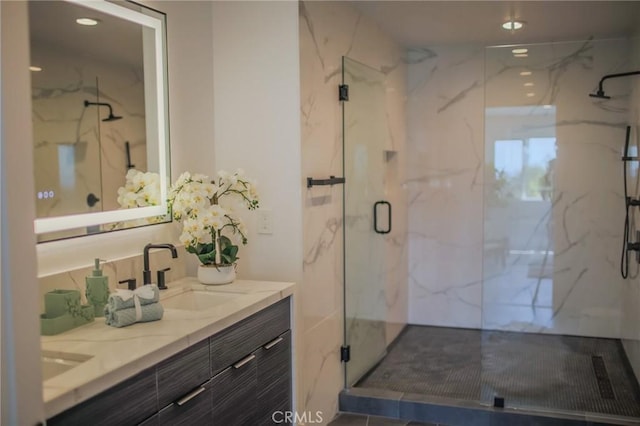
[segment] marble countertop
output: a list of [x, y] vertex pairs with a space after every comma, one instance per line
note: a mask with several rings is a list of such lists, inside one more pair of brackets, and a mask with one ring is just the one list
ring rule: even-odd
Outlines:
[[161, 291], [161, 300], [192, 290], [201, 290], [211, 292], [236, 293], [240, 295], [224, 303], [206, 310], [192, 311], [166, 308], [162, 320], [145, 323], [138, 323], [122, 328], [114, 328], [106, 325], [103, 318], [97, 318], [94, 322], [55, 336], [41, 336], [42, 350], [88, 356], [92, 357], [65, 372], [43, 382], [43, 394], [46, 418], [49, 418], [101, 392], [151, 366], [270, 305], [293, 294], [294, 283], [236, 280], [232, 285], [214, 286], [205, 286], [198, 283], [197, 279], [189, 277], [166, 284], [170, 289]]

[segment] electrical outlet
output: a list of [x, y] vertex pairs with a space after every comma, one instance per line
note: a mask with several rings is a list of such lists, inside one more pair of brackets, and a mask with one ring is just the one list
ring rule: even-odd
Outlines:
[[257, 232], [260, 234], [273, 234], [273, 220], [272, 211], [268, 209], [259, 209], [257, 213], [258, 213], [258, 224], [257, 228], [258, 228]]

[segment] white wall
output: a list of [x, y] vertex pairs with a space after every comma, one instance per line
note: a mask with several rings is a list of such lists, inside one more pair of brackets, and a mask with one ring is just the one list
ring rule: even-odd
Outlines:
[[[242, 167], [250, 178], [257, 179], [260, 196], [260, 208], [270, 210], [273, 218], [273, 234], [256, 233], [257, 215], [255, 211], [243, 215], [249, 230], [248, 245], [240, 248], [238, 275], [242, 278], [292, 281], [302, 286], [302, 218], [300, 150], [300, 88], [297, 2], [214, 2], [212, 6], [213, 24], [215, 143], [216, 170], [232, 171]], [[301, 361], [302, 341], [299, 323], [301, 305], [297, 293], [294, 297], [294, 403], [297, 410], [302, 410], [305, 402], [301, 394], [301, 373], [305, 367]]]
[[239, 277], [252, 279], [281, 280], [300, 282], [302, 275], [302, 208], [301, 193], [303, 185], [300, 166], [300, 125], [299, 116], [300, 94], [298, 30], [298, 11], [296, 2], [213, 2], [214, 99], [215, 123], [214, 129], [216, 169], [231, 171], [242, 167], [248, 176], [257, 180], [261, 208], [271, 210], [273, 218], [273, 234], [256, 234], [257, 213], [252, 211], [244, 215], [249, 228], [248, 245], [240, 248]]
[[35, 216], [35, 203], [33, 195], [33, 157], [31, 123], [30, 83], [28, 70], [29, 60], [26, 2], [0, 2], [1, 18], [1, 111], [1, 192], [0, 233], [2, 237], [1, 256], [2, 332], [2, 416], [0, 423], [4, 425], [33, 425], [43, 420], [43, 407], [41, 399], [41, 381], [39, 343], [39, 325], [37, 311], [37, 286], [35, 264], [35, 237], [33, 233], [33, 220]]

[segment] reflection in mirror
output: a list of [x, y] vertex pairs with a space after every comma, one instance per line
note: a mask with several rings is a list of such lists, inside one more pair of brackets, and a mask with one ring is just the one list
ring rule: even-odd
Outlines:
[[42, 241], [149, 224], [170, 220], [166, 213], [166, 187], [168, 180], [168, 138], [166, 126], [164, 15], [133, 3], [125, 2], [84, 2], [48, 1], [44, 2], [29, 2], [35, 189], [37, 219], [36, 231]]

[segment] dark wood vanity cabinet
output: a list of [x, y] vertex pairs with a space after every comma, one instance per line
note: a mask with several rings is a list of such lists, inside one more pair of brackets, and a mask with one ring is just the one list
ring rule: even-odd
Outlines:
[[[224, 426], [232, 424], [236, 425], [276, 424], [270, 419], [275, 410], [291, 410], [291, 353], [289, 325], [290, 321], [289, 299], [284, 299], [217, 334], [210, 339], [212, 373], [214, 377], [214, 391], [213, 424]], [[268, 405], [272, 395], [265, 396], [265, 392], [273, 392], [279, 384], [283, 388], [280, 392], [281, 397], [286, 397], [287, 401], [275, 406]], [[274, 368], [277, 362], [283, 363], [284, 368]]]
[[73, 426], [100, 425], [109, 426], [125, 424], [137, 424], [156, 412], [158, 408], [155, 389], [156, 383], [155, 369], [152, 367], [130, 378], [93, 398], [54, 417], [47, 420], [47, 426]]
[[290, 424], [283, 421], [284, 413], [291, 410], [292, 398], [291, 335], [291, 331], [288, 331], [264, 345], [256, 352], [257, 360], [257, 393], [256, 420], [255, 425], [271, 425], [275, 424], [273, 416], [277, 412], [275, 419], [282, 424]]
[[257, 378], [257, 364], [255, 356], [251, 355], [219, 373], [213, 378], [213, 400], [212, 425], [241, 425], [254, 426], [256, 400]]
[[211, 425], [211, 379], [209, 356], [209, 338], [198, 343], [162, 362], [157, 367], [158, 389], [158, 399], [160, 410], [158, 414], [158, 425], [181, 426]]
[[212, 424], [221, 426], [232, 425], [272, 425], [277, 423], [273, 420], [274, 413], [281, 412], [275, 416], [279, 424], [286, 424], [281, 422], [284, 417], [284, 411], [291, 411], [291, 348], [290, 331], [288, 331], [261, 346], [240, 360], [216, 375], [213, 379], [213, 417]]
[[[290, 316], [290, 299], [286, 298], [227, 328], [209, 338], [195, 344], [140, 374], [49, 420], [47, 425], [137, 425], [150, 426], [271, 425], [276, 424], [272, 419], [273, 413], [291, 410], [292, 374]], [[279, 414], [276, 418], [280, 423], [285, 415]]]
[[162, 409], [158, 414], [158, 425], [183, 426], [210, 426], [212, 422], [212, 405], [213, 383], [211, 379], [199, 386], [191, 392], [175, 402]]

